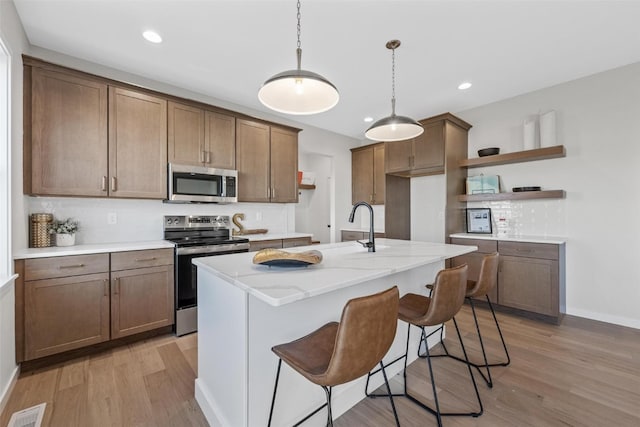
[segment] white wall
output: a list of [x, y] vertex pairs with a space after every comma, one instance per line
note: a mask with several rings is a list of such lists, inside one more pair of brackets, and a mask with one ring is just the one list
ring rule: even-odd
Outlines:
[[557, 143], [566, 146], [567, 158], [538, 161], [470, 170], [474, 174], [498, 174], [509, 192], [513, 186], [539, 185], [546, 189], [566, 189], [566, 199], [486, 204], [510, 220], [510, 231], [522, 234], [567, 236], [567, 313], [579, 316], [640, 328], [640, 270], [636, 269], [637, 257], [640, 252], [640, 222], [637, 217], [640, 210], [640, 200], [638, 167], [640, 158], [640, 63], [627, 66], [456, 114], [473, 125], [469, 138], [469, 157], [476, 157], [479, 148], [499, 146], [502, 153], [520, 150], [522, 146], [522, 123], [526, 116], [554, 109], [558, 113]]
[[[21, 173], [22, 168], [15, 163], [21, 164], [22, 154], [22, 64], [21, 55], [28, 43], [16, 11], [12, 2], [0, 1], [0, 35], [11, 56], [11, 136], [12, 144], [11, 148], [12, 156], [11, 160], [12, 174], [12, 197], [11, 212], [12, 218], [22, 214], [24, 199], [21, 195], [22, 180], [14, 178], [17, 173]], [[0, 283], [0, 402], [3, 402], [8, 388], [18, 372], [15, 360], [14, 309], [15, 301], [14, 284], [12, 280], [8, 284]], [[26, 230], [12, 227], [13, 242], [11, 247], [14, 247], [19, 234]], [[1, 238], [10, 239], [9, 235]]]

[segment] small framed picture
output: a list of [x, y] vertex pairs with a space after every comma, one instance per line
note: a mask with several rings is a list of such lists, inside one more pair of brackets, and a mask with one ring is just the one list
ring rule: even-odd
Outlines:
[[491, 208], [466, 208], [467, 229], [467, 233], [473, 233], [492, 234]]

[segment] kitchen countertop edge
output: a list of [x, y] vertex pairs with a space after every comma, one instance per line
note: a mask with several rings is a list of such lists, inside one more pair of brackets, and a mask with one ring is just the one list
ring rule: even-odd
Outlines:
[[29, 248], [17, 251], [13, 256], [13, 260], [66, 256], [118, 252], [171, 248], [175, 247], [174, 243], [164, 240], [156, 240], [152, 241], [130, 242], [124, 242], [97, 244], [82, 244], [64, 247]]
[[494, 234], [485, 234], [463, 233], [457, 233], [449, 235], [450, 238], [475, 239], [482, 240], [507, 241], [530, 243], [560, 244], [565, 244], [568, 239], [564, 237], [552, 236], [542, 236], [520, 235], [509, 235], [501, 236]]

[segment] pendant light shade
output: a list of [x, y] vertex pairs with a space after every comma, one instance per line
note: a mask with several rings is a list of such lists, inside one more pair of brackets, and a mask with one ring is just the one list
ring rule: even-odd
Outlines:
[[258, 93], [258, 97], [262, 104], [271, 109], [278, 112], [296, 115], [306, 115], [319, 113], [327, 111], [334, 107], [339, 102], [339, 94], [336, 87], [324, 77], [316, 73], [301, 69], [301, 58], [302, 54], [300, 38], [300, 0], [297, 4], [298, 12], [298, 37], [296, 53], [297, 57], [297, 69], [281, 72], [267, 79]]
[[387, 48], [392, 50], [392, 114], [373, 123], [365, 133], [366, 138], [373, 140], [389, 142], [410, 139], [419, 136], [424, 132], [424, 128], [420, 123], [409, 117], [396, 115], [395, 110], [395, 49], [399, 47], [401, 43], [399, 40], [392, 40], [386, 43]]

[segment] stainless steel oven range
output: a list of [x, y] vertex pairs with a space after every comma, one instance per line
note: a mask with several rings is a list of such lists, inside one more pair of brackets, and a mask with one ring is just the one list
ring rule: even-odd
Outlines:
[[197, 331], [197, 269], [191, 262], [193, 258], [229, 254], [249, 251], [249, 239], [232, 237], [229, 216], [173, 216], [164, 216], [164, 239], [175, 243], [175, 279], [176, 335], [180, 336]]

